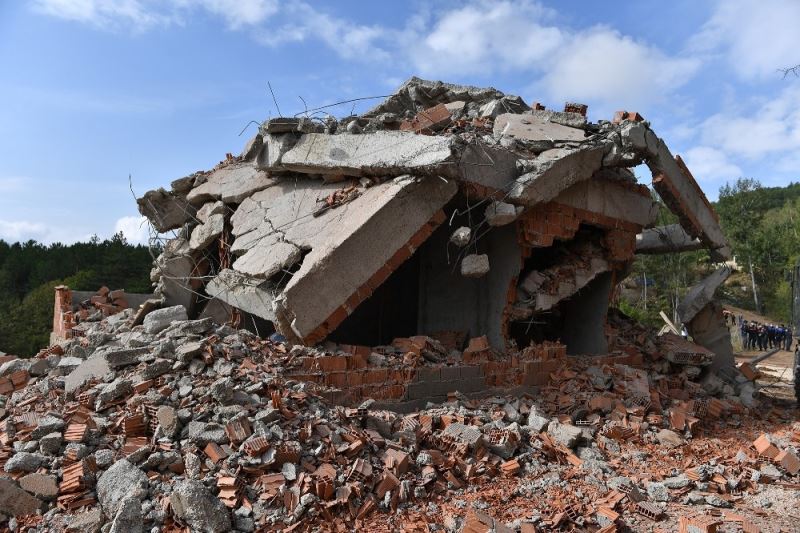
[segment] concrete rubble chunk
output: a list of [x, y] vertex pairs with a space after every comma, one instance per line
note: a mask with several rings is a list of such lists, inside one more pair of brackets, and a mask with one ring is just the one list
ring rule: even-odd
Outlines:
[[209, 216], [206, 222], [195, 227], [192, 231], [189, 243], [190, 250], [202, 250], [206, 248], [216, 239], [221, 235], [224, 230], [225, 219], [223, 214], [214, 214]]
[[111, 518], [115, 517], [127, 500], [132, 499], [140, 500], [146, 496], [149, 483], [147, 476], [141, 470], [126, 459], [120, 459], [101, 475], [97, 483], [97, 496], [103, 511], [107, 517]]
[[184, 196], [173, 193], [161, 188], [156, 190], [149, 191], [141, 198], [137, 199], [139, 212], [149, 220], [157, 232], [161, 233], [178, 228], [190, 221], [195, 211]]
[[450, 242], [454, 244], [459, 247], [464, 247], [468, 245], [471, 239], [472, 232], [470, 228], [466, 227], [459, 227], [451, 234]]
[[469, 254], [462, 259], [461, 266], [461, 275], [470, 278], [479, 278], [484, 276], [489, 273], [490, 269], [488, 254]]
[[197, 210], [196, 219], [201, 223], [207, 223], [210, 216], [220, 214], [220, 215], [225, 214], [227, 208], [222, 201], [212, 201], [205, 204], [199, 209]]
[[556, 441], [568, 448], [574, 448], [581, 436], [581, 428], [570, 424], [563, 424], [554, 420], [548, 424], [547, 433]]
[[552, 200], [564, 190], [577, 183], [590, 179], [595, 172], [600, 169], [604, 150], [603, 146], [591, 146], [577, 149], [560, 148], [546, 151], [530, 162], [530, 170], [518, 178], [507, 196], [510, 201], [528, 206], [532, 206]]
[[58, 485], [55, 476], [38, 473], [31, 473], [19, 479], [21, 488], [34, 495], [45, 499], [53, 499], [58, 493]]
[[575, 141], [579, 142], [585, 140], [585, 132], [581, 129], [552, 122], [542, 114], [533, 115], [529, 114], [506, 114], [499, 115], [495, 120], [493, 128], [496, 135], [506, 136], [525, 141]]
[[143, 530], [143, 520], [141, 503], [137, 497], [129, 497], [122, 501], [117, 512], [112, 521], [109, 533], [141, 533]]
[[287, 242], [274, 242], [276, 243], [258, 244], [236, 260], [233, 265], [234, 269], [246, 275], [267, 279], [298, 262], [301, 257], [301, 250], [296, 246]]
[[152, 334], [156, 334], [167, 328], [173, 321], [183, 321], [188, 320], [187, 312], [185, 307], [180, 305], [154, 310], [145, 317], [143, 324], [146, 332]]
[[241, 157], [242, 160], [247, 161], [254, 159], [259, 153], [263, 146], [263, 138], [261, 134], [257, 133], [247, 141], [242, 152]]
[[94, 508], [80, 513], [71, 518], [67, 527], [67, 531], [71, 533], [98, 533], [103, 523], [102, 511], [98, 508]]
[[206, 291], [209, 295], [237, 308], [268, 320], [276, 320], [273, 302], [277, 293], [266, 286], [265, 280], [246, 275], [231, 269], [224, 269], [206, 285]]
[[13, 473], [22, 472], [34, 472], [44, 463], [49, 461], [46, 456], [34, 453], [24, 452], [18, 452], [6, 461], [4, 468], [5, 472]]
[[76, 390], [92, 379], [96, 378], [100, 378], [112, 371], [106, 359], [101, 356], [93, 356], [83, 362], [69, 374], [65, 377], [65, 391], [68, 393]]
[[192, 189], [186, 199], [193, 205], [200, 205], [212, 200], [221, 200], [227, 204], [237, 204], [255, 192], [265, 189], [275, 184], [275, 180], [269, 177], [268, 173], [257, 168], [250, 162], [224, 164], [212, 172], [205, 183]]
[[170, 496], [170, 503], [176, 516], [190, 527], [194, 531], [206, 533], [223, 533], [231, 530], [230, 512], [201, 482], [191, 480], [178, 483]]
[[0, 477], [0, 513], [10, 516], [20, 516], [34, 514], [39, 510], [42, 505], [42, 501], [19, 487], [16, 482], [9, 478], [5, 477]]
[[522, 208], [505, 202], [493, 201], [486, 208], [484, 215], [488, 224], [494, 227], [507, 225], [515, 221], [522, 211]]

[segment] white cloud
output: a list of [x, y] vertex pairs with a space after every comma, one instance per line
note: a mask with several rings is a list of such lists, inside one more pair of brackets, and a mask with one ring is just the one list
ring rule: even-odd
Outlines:
[[743, 175], [741, 168], [729, 161], [725, 153], [717, 149], [706, 146], [699, 146], [694, 148], [689, 149], [684, 156], [687, 166], [700, 185], [707, 189], [711, 190], [711, 186], [719, 185], [725, 182], [732, 182]]
[[10, 242], [23, 242], [31, 239], [38, 240], [43, 240], [49, 233], [48, 227], [41, 223], [34, 223], [26, 221], [14, 221], [0, 220], [0, 239]]
[[607, 27], [596, 27], [570, 36], [567, 43], [558, 50], [540, 83], [551, 97], [556, 98], [596, 101], [622, 108], [637, 108], [663, 99], [690, 79], [700, 66], [700, 62], [693, 58], [670, 57], [657, 48], [635, 40]]
[[739, 76], [745, 79], [753, 79], [775, 77], [779, 76], [778, 69], [790, 67], [800, 63], [800, 32], [797, 25], [800, 20], [800, 3], [795, 0], [718, 0], [712, 16], [692, 42], [693, 49], [709, 53], [720, 53]]
[[423, 75], [445, 76], [452, 74], [469, 74], [521, 69], [527, 71], [542, 65], [555, 53], [567, 37], [559, 28], [544, 23], [552, 16], [552, 12], [535, 3], [527, 1], [515, 2], [504, 1], [493, 3], [476, 3], [441, 14], [430, 29], [418, 29], [419, 34], [409, 34], [412, 61]]
[[150, 235], [150, 228], [146, 218], [141, 216], [126, 216], [116, 220], [114, 233], [122, 232], [129, 243], [134, 245], [139, 244], [148, 244]]
[[131, 29], [135, 31], [144, 31], [160, 24], [170, 23], [170, 17], [153, 9], [150, 5], [139, 0], [36, 0], [33, 5], [35, 10], [44, 14], [67, 20], [88, 24], [101, 29]]
[[271, 16], [278, 12], [279, 8], [277, 0], [172, 0], [179, 8], [190, 9], [203, 9], [213, 15], [222, 17], [230, 29], [237, 29], [247, 26], [253, 26], [263, 23]]
[[673, 57], [655, 47], [634, 39], [606, 26], [596, 26], [580, 31], [556, 25], [553, 12], [534, 2], [523, 0], [490, 3], [474, 2], [466, 6], [439, 14], [433, 23], [404, 34], [414, 67], [427, 76], [478, 74], [488, 75], [500, 72], [514, 72], [523, 78], [536, 79], [531, 91], [557, 101], [572, 100], [603, 105], [611, 109], [639, 107], [662, 100], [689, 81], [701, 65], [699, 59], [688, 57]]
[[768, 156], [800, 150], [800, 84], [790, 84], [774, 98], [759, 105], [724, 110], [708, 118], [701, 126], [702, 143], [717, 147], [725, 152], [751, 160], [760, 160]]

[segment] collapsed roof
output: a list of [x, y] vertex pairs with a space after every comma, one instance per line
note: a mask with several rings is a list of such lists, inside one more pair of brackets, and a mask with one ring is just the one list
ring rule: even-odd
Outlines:
[[[613, 121], [587, 122], [585, 105], [570, 104], [560, 113], [495, 90], [411, 78], [393, 95], [363, 115], [339, 119], [314, 115], [275, 118], [264, 122], [239, 157], [229, 157], [213, 169], [173, 181], [171, 188], [148, 191], [137, 203], [158, 232], [176, 231], [155, 263], [152, 278], [165, 305], [183, 304], [193, 316], [213, 316], [221, 322], [246, 318], [297, 343], [313, 344], [335, 336], [339, 341], [379, 344], [396, 336], [451, 331], [487, 336], [493, 346], [566, 336], [571, 352], [604, 352], [604, 319], [614, 280], [625, 274], [636, 251], [657, 252], [707, 247], [716, 259], [728, 258], [731, 252], [712, 208], [681, 158], [674, 156], [637, 112], [618, 112]], [[654, 188], [679, 219], [679, 227], [653, 228], [658, 208], [646, 186], [637, 183], [631, 168], [644, 163], [652, 170]]]

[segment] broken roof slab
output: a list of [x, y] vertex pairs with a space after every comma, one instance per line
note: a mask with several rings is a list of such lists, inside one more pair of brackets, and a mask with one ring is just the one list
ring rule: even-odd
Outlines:
[[732, 273], [731, 269], [727, 267], [723, 267], [718, 269], [691, 288], [679, 305], [677, 310], [682, 322], [689, 323], [703, 308], [714, 300], [714, 295], [716, 291]]
[[651, 226], [655, 221], [658, 214], [658, 205], [652, 198], [646, 188], [635, 184], [596, 178], [577, 183], [559, 194], [553, 201], [576, 208], [600, 214], [612, 218], [632, 223], [644, 227]]
[[239, 203], [253, 193], [267, 188], [276, 183], [276, 179], [271, 178], [267, 172], [256, 168], [252, 162], [236, 162], [238, 163], [227, 164], [211, 172], [206, 181], [193, 189], [187, 196], [188, 201], [194, 205], [199, 205], [212, 200], [221, 200], [225, 203]]

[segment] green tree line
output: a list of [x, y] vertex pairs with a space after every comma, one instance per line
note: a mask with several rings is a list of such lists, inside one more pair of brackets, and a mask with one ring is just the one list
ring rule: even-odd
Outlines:
[[[755, 179], [741, 178], [720, 188], [718, 201], [714, 204], [721, 226], [729, 241], [739, 269], [718, 293], [722, 301], [786, 322], [790, 319], [791, 289], [789, 276], [792, 268], [800, 259], [800, 183], [791, 183], [785, 187], [764, 187]], [[648, 255], [637, 256], [630, 278], [638, 282], [639, 297], [623, 299], [620, 304], [624, 311], [654, 325], [663, 325], [657, 313], [663, 311], [672, 318], [676, 318], [677, 305], [691, 286], [698, 282], [716, 268], [706, 250], [678, 254]], [[663, 225], [676, 222], [676, 218], [662, 204], [657, 225]], [[757, 290], [753, 293], [753, 280]], [[644, 289], [645, 279], [648, 290]], [[641, 298], [646, 292], [647, 299]]]
[[146, 246], [129, 244], [120, 233], [104, 241], [94, 236], [90, 241], [66, 245], [59, 243], [45, 245], [32, 240], [22, 243], [10, 243], [0, 240], [0, 351], [21, 356], [31, 356], [47, 345], [51, 329], [55, 286], [65, 284], [76, 290], [94, 291], [105, 285], [112, 289], [122, 289], [134, 293], [151, 293], [149, 275], [152, 259], [150, 251]]

